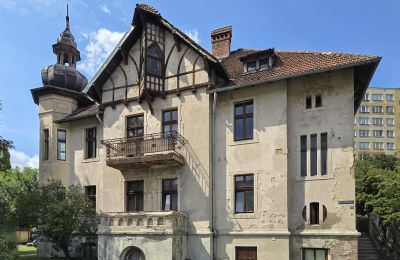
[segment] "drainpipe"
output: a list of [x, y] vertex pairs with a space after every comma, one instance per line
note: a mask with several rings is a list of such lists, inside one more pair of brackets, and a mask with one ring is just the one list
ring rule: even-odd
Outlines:
[[211, 230], [213, 238], [212, 239], [213, 242], [212, 247], [212, 259], [216, 259], [216, 258], [217, 236], [215, 228], [215, 217], [214, 206], [215, 208], [214, 201], [214, 192], [215, 174], [216, 154], [216, 139], [215, 135], [216, 119], [216, 106], [217, 96], [217, 92], [216, 90], [213, 94], [212, 118], [212, 128], [211, 132], [212, 138], [212, 146], [211, 153], [212, 159], [211, 161], [212, 165], [211, 176], [212, 174], [211, 187]]

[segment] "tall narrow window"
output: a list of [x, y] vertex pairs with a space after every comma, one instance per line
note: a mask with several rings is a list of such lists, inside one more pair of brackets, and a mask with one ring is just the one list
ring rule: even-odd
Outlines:
[[303, 248], [303, 260], [327, 260], [328, 258], [328, 250], [326, 249], [308, 248]]
[[147, 73], [153, 76], [160, 77], [162, 76], [162, 65], [163, 61], [162, 56], [162, 52], [159, 46], [155, 43], [153, 43], [147, 50]]
[[317, 202], [313, 202], [311, 203], [310, 204], [310, 224], [313, 225], [319, 224], [319, 203]]
[[310, 151], [310, 166], [311, 176], [313, 176], [317, 175], [317, 134], [312, 134], [310, 137], [311, 144]]
[[127, 200], [127, 212], [143, 211], [144, 198], [143, 193], [144, 181], [140, 180], [141, 181], [128, 181], [127, 184], [127, 192], [126, 196]]
[[327, 150], [328, 146], [327, 141], [327, 133], [322, 133], [321, 136], [321, 175], [326, 175], [327, 173]]
[[163, 115], [162, 128], [163, 132], [166, 133], [173, 131], [178, 131], [178, 113], [177, 109], [173, 109], [171, 110], [163, 111]]
[[58, 130], [57, 133], [57, 160], [60, 160], [65, 161], [66, 159], [66, 131], [64, 130]]
[[254, 177], [253, 173], [248, 175], [239, 175], [235, 176], [235, 213], [250, 213], [254, 212]]
[[176, 179], [164, 179], [162, 182], [162, 210], [167, 211], [177, 211], [178, 209], [178, 180]]
[[126, 130], [128, 138], [139, 137], [144, 135], [144, 116], [142, 115], [135, 115], [137, 116], [133, 116], [127, 117], [127, 125], [126, 123], [127, 128]]
[[306, 109], [311, 109], [312, 107], [312, 97], [311, 96], [307, 96], [306, 99]]
[[234, 140], [236, 141], [252, 139], [253, 137], [253, 101], [251, 100], [252, 101], [248, 101], [235, 104], [234, 115]]
[[317, 95], [315, 98], [315, 106], [318, 107], [322, 107], [322, 96], [321, 95]]
[[96, 207], [96, 186], [94, 185], [90, 185], [92, 186], [85, 186], [85, 193], [88, 198], [91, 202], [93, 205], [95, 209]]
[[301, 176], [307, 176], [307, 137], [305, 134], [303, 137], [302, 135], [300, 139], [301, 153], [301, 159], [300, 157], [301, 163]]
[[90, 129], [86, 129], [86, 153], [85, 158], [87, 159], [92, 158], [96, 158], [96, 151], [97, 147], [96, 138], [96, 128], [88, 128]]
[[43, 160], [48, 160], [49, 158], [49, 129], [43, 129]]
[[235, 260], [257, 260], [257, 247], [235, 247]]

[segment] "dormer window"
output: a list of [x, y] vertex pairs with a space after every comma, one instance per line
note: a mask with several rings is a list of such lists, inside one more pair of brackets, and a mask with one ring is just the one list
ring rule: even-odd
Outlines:
[[266, 59], [260, 59], [259, 62], [259, 66], [260, 70], [266, 69], [269, 68], [269, 58], [264, 58]]
[[153, 76], [160, 77], [162, 76], [162, 53], [159, 47], [156, 43], [154, 43], [148, 48], [147, 59], [147, 72]]
[[247, 62], [247, 72], [257, 71], [256, 70], [256, 61], [250, 61], [252, 62]]

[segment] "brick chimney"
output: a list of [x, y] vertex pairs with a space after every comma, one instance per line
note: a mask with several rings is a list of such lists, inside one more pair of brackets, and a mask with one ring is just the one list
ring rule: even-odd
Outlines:
[[230, 52], [230, 48], [232, 35], [232, 26], [227, 26], [225, 27], [216, 29], [211, 32], [212, 48], [212, 53], [216, 58], [221, 59], [226, 57], [229, 56]]

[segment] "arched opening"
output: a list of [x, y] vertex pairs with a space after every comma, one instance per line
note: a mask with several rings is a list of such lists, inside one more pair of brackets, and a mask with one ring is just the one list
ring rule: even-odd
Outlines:
[[145, 260], [145, 256], [144, 254], [139, 248], [135, 247], [130, 247], [132, 248], [125, 249], [121, 256], [121, 260]]
[[158, 44], [154, 43], [152, 45], [148, 47], [147, 52], [147, 73], [153, 76], [160, 77], [162, 77], [162, 67], [163, 69], [162, 63], [163, 59], [162, 58], [162, 52]]

